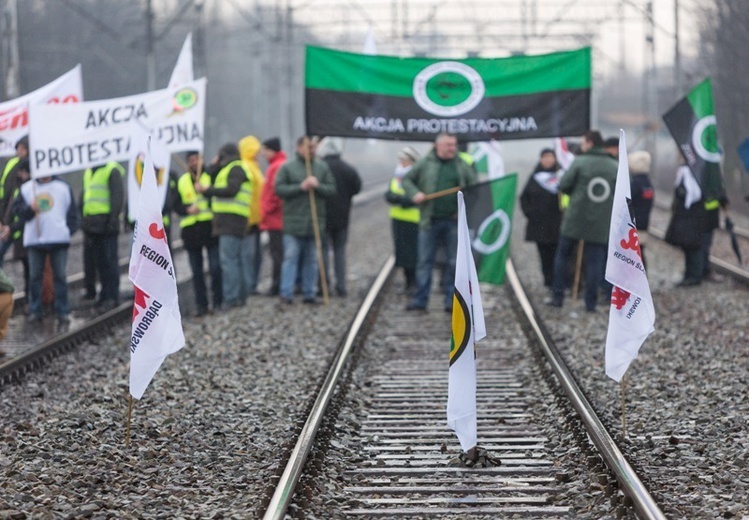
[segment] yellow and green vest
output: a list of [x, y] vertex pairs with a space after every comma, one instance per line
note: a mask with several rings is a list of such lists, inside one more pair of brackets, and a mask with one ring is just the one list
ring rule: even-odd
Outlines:
[[[194, 225], [199, 222], [207, 222], [213, 220], [213, 215], [209, 203], [205, 196], [196, 192], [194, 186], [194, 178], [191, 172], [185, 172], [180, 178], [177, 184], [177, 188], [183, 205], [186, 207], [196, 204], [199, 210], [197, 214], [184, 216], [180, 222], [180, 227], [183, 228]], [[205, 172], [200, 175], [199, 181], [202, 186], [210, 187], [210, 176]]]
[[244, 165], [241, 160], [235, 160], [221, 169], [216, 178], [213, 187], [217, 189], [222, 189], [228, 187], [228, 177], [231, 169], [238, 166], [245, 172], [246, 180], [241, 184], [240, 189], [233, 198], [213, 196], [211, 204], [213, 213], [231, 214], [241, 216], [249, 220], [252, 189], [252, 180], [251, 174]]
[[[420, 219], [420, 215], [418, 207], [405, 208], [399, 205], [391, 205], [390, 210], [390, 218], [396, 220], [414, 223], [418, 223]], [[402, 187], [400, 179], [392, 178], [390, 185], [390, 191], [397, 195], [405, 195], [405, 191]]]
[[110, 162], [94, 171], [90, 168], [85, 171], [83, 179], [83, 217], [89, 216], [107, 214], [111, 213], [111, 199], [109, 187], [109, 183], [110, 175], [114, 172], [122, 176], [125, 174], [124, 169], [118, 162]]

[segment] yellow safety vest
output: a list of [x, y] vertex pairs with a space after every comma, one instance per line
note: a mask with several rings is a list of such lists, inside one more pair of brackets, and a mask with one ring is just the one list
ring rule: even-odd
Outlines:
[[458, 154], [460, 158], [461, 159], [467, 164], [472, 166], [475, 162], [474, 158], [470, 153], [466, 152], [459, 152]]
[[245, 172], [246, 180], [241, 184], [240, 189], [233, 198], [221, 197], [213, 196], [211, 205], [213, 213], [234, 214], [249, 219], [250, 212], [251, 192], [252, 190], [251, 185], [252, 179], [251, 174], [244, 165], [241, 160], [236, 160], [223, 167], [218, 174], [214, 183], [214, 188], [219, 189], [228, 187], [228, 177], [231, 169], [238, 166]]
[[[13, 233], [12, 238], [13, 240], [17, 240], [22, 237], [23, 230], [23, 226]], [[14, 192], [11, 199], [11, 206], [17, 198], [20, 192], [20, 187], [17, 187]], [[13, 214], [11, 223], [13, 224], [17, 223], [20, 219], [19, 215]]]
[[715, 210], [719, 209], [720, 205], [720, 202], [716, 199], [709, 199], [711, 200], [707, 200], [704, 204], [705, 209], [709, 211]]
[[[420, 219], [420, 212], [418, 207], [405, 208], [399, 205], [391, 205], [390, 210], [390, 218], [396, 220], [414, 223], [418, 223]], [[405, 195], [405, 191], [402, 187], [400, 179], [392, 178], [390, 185], [390, 191], [395, 194], [400, 195]]]
[[6, 164], [1, 178], [0, 179], [0, 198], [4, 198], [5, 183], [8, 176], [10, 172], [16, 164], [18, 164], [20, 160], [19, 157], [13, 157], [8, 160]]
[[111, 213], [111, 199], [109, 187], [109, 183], [110, 175], [114, 172], [122, 176], [125, 172], [123, 167], [116, 162], [110, 162], [94, 171], [90, 168], [85, 171], [83, 181], [83, 217], [88, 216], [106, 214]]
[[[196, 215], [187, 215], [181, 219], [180, 224], [181, 228], [189, 227], [199, 222], [211, 221], [213, 217], [208, 201], [202, 193], [198, 194], [194, 188], [194, 182], [192, 173], [186, 172], [180, 178], [178, 182], [177, 187], [182, 203], [186, 207], [196, 204], [199, 211]], [[199, 181], [202, 186], [209, 187], [211, 179], [209, 175], [205, 172], [200, 175]]]

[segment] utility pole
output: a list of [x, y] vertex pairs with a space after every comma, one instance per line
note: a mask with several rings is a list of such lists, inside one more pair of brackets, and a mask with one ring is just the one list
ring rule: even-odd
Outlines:
[[2, 41], [3, 66], [5, 74], [4, 88], [5, 99], [12, 99], [20, 95], [20, 71], [19, 58], [18, 35], [17, 4], [17, 0], [7, 0], [4, 11], [2, 14], [2, 24], [3, 42]]
[[154, 15], [153, 11], [152, 0], [146, 0], [146, 66], [147, 90], [151, 91], [156, 89], [156, 68], [154, 48], [154, 36], [153, 29]]
[[658, 111], [656, 65], [655, 48], [655, 22], [653, 16], [654, 12], [653, 7], [654, 0], [648, 0], [646, 7], [646, 34], [647, 52], [648, 56], [646, 62], [648, 82], [647, 87], [647, 99], [648, 101], [646, 115], [648, 137], [646, 141], [648, 150], [651, 154], [652, 162], [651, 170], [657, 174], [657, 131], [659, 116]]
[[193, 41], [196, 68], [198, 72], [195, 76], [200, 77], [207, 74], [207, 65], [205, 59], [205, 36], [204, 4], [203, 0], [199, 0], [195, 4], [194, 8], [195, 12], [195, 37]]
[[679, 18], [679, 0], [674, 0], [674, 87], [677, 98], [680, 98], [682, 94], [681, 73], [680, 39]]

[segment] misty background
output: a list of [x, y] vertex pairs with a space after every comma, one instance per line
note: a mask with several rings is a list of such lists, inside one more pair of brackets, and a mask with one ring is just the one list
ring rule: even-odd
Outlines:
[[[676, 147], [659, 117], [705, 76], [712, 76], [720, 141], [724, 152], [723, 172], [731, 204], [749, 211], [742, 198], [749, 188], [749, 180], [735, 149], [749, 134], [749, 73], [749, 10], [743, 0], [508, 0], [503, 2], [424, 0], [134, 0], [0, 0], [0, 68], [3, 100], [37, 89], [81, 62], [86, 101], [116, 97], [147, 91], [149, 84], [164, 89], [186, 35], [192, 31], [195, 77], [208, 77], [205, 156], [211, 158], [221, 144], [252, 134], [262, 139], [280, 135], [285, 150], [293, 151], [293, 140], [304, 133], [304, 45], [313, 44], [361, 53], [367, 32], [373, 32], [379, 54], [460, 58], [468, 56], [493, 57], [541, 53], [589, 46], [593, 47], [593, 127], [601, 130], [605, 137], [617, 135], [619, 127], [626, 130], [630, 149], [648, 149], [654, 156], [653, 179], [659, 189], [671, 192], [676, 168]], [[344, 155], [359, 167], [366, 184], [383, 181], [391, 175], [400, 143], [347, 139]], [[552, 140], [503, 141], [507, 171], [527, 172], [535, 163], [538, 151]], [[149, 77], [148, 57], [155, 63], [155, 75]], [[427, 151], [428, 143], [417, 143], [417, 150]]]

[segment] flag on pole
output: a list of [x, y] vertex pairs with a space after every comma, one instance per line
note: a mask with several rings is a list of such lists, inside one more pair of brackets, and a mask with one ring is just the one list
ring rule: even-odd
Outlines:
[[723, 182], [721, 177], [720, 164], [722, 154], [718, 144], [717, 127], [711, 83], [710, 78], [706, 78], [663, 115], [663, 119], [667, 127], [677, 144], [686, 162], [700, 186], [706, 198], [718, 198], [724, 194]]
[[512, 173], [496, 179], [477, 184], [464, 188], [465, 206], [471, 242], [476, 261], [479, 281], [501, 285], [504, 279], [506, 261], [509, 255], [513, 216], [516, 197], [517, 174]]
[[135, 399], [140, 399], [166, 356], [181, 349], [185, 343], [179, 308], [175, 273], [163, 225], [161, 209], [163, 204], [159, 203], [153, 164], [148, 145], [144, 160], [144, 170], [141, 187], [129, 269], [129, 276], [135, 290], [130, 347], [131, 356], [130, 377], [130, 393]]
[[170, 88], [181, 86], [194, 81], [193, 68], [192, 34], [193, 33], [189, 33], [184, 42], [169, 81], [168, 86]]
[[132, 125], [130, 156], [128, 160], [127, 184], [128, 188], [128, 219], [133, 223], [138, 217], [139, 197], [145, 166], [145, 156], [147, 152], [147, 147], [150, 146], [151, 156], [156, 171], [157, 199], [162, 209], [166, 198], [169, 181], [169, 176], [171, 156], [164, 143], [153, 137], [149, 143], [148, 136], [148, 131], [139, 121], [133, 121]]
[[50, 104], [54, 105], [76, 103], [83, 101], [83, 94], [81, 64], [49, 83], [25, 95], [0, 103], [0, 157], [11, 156], [15, 154], [15, 144], [23, 137], [29, 134], [29, 107], [35, 105]]
[[377, 55], [377, 48], [375, 35], [371, 23], [368, 28], [364, 43], [363, 45], [362, 54], [369, 55]]
[[606, 375], [619, 382], [633, 360], [637, 357], [639, 349], [650, 333], [654, 331], [655, 311], [646, 273], [642, 260], [641, 250], [633, 215], [629, 205], [631, 201], [631, 193], [625, 132], [620, 130], [619, 153], [619, 163], [613, 203], [605, 278], [613, 285], [605, 352]]
[[565, 139], [558, 137], [554, 141], [554, 148], [556, 157], [558, 163], [565, 172], [568, 169], [574, 160], [575, 156], [569, 149]]
[[591, 77], [591, 48], [532, 56], [516, 56], [501, 58], [438, 59], [359, 54], [308, 46], [305, 61], [305, 118], [307, 134], [406, 140], [433, 141], [436, 135], [445, 132], [454, 133], [462, 142], [475, 141], [521, 139], [580, 134], [589, 129]]
[[505, 166], [500, 143], [496, 140], [492, 140], [487, 142], [478, 142], [471, 153], [474, 159], [474, 166], [478, 174], [483, 174], [490, 180], [499, 178], [505, 176]]
[[451, 348], [450, 352], [447, 415], [447, 424], [457, 434], [462, 450], [466, 452], [477, 445], [476, 386], [477, 388], [475, 343], [486, 336], [484, 317], [478, 278], [471, 250], [463, 192], [458, 192], [458, 240], [455, 273], [455, 287], [453, 299]]

